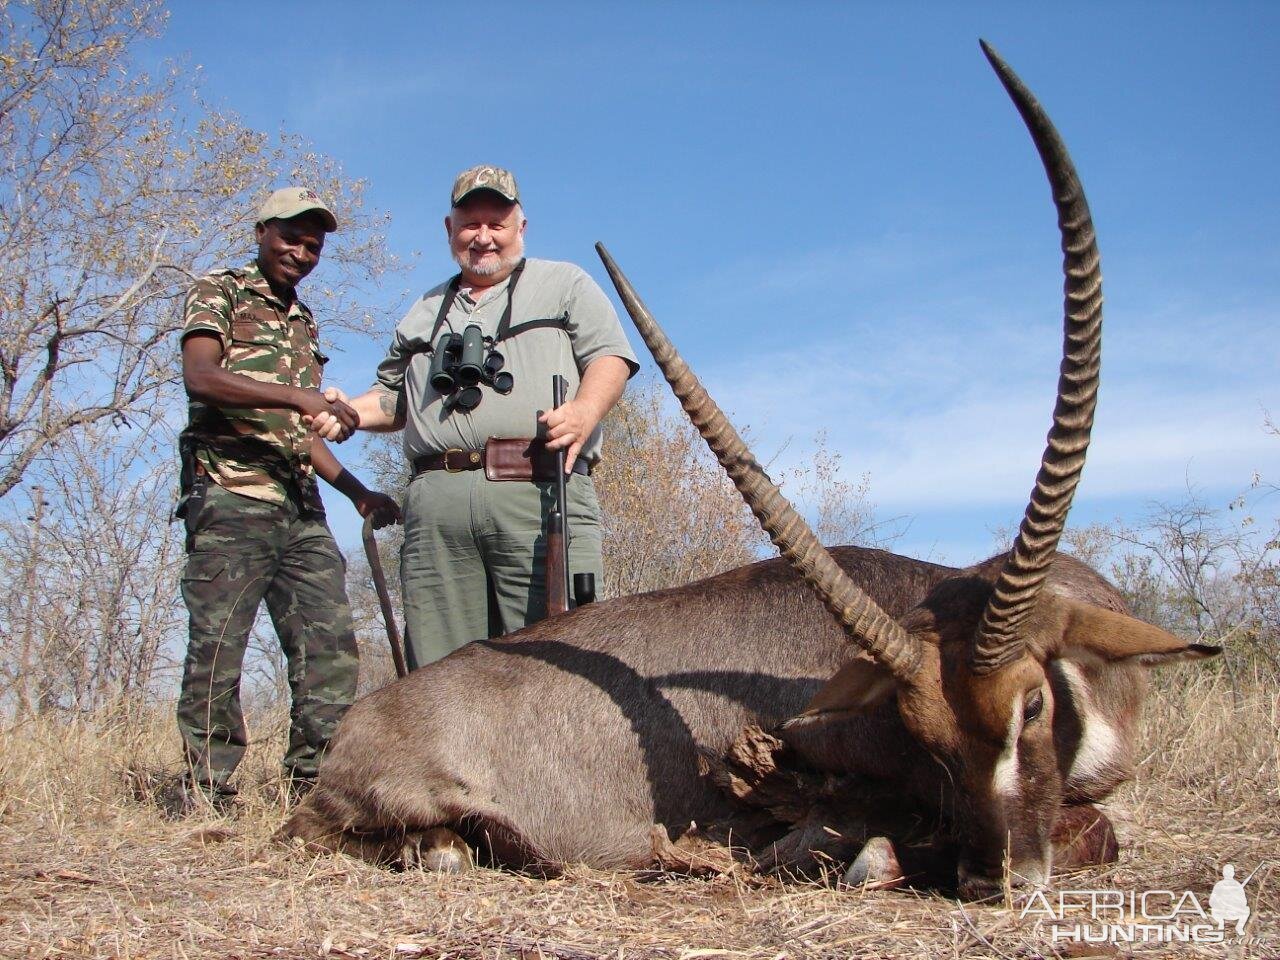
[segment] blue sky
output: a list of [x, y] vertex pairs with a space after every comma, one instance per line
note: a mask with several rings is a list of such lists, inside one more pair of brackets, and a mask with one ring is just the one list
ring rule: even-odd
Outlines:
[[[1280, 440], [1263, 433], [1263, 409], [1280, 416], [1276, 322], [1280, 309], [1280, 162], [1280, 4], [1149, 4], [994, 4], [676, 3], [624, 4], [175, 3], [166, 37], [149, 52], [200, 66], [204, 96], [261, 129], [298, 132], [370, 184], [370, 201], [393, 215], [390, 244], [400, 254], [420, 253], [412, 272], [387, 284], [385, 302], [428, 288], [451, 273], [441, 224], [453, 175], [476, 162], [500, 163], [517, 173], [529, 218], [529, 254], [579, 262], [610, 289], [591, 245], [602, 239], [717, 398], [779, 467], [806, 457], [820, 428], [853, 476], [871, 472], [871, 496], [884, 516], [910, 520], [897, 550], [964, 563], [990, 550], [992, 529], [1020, 518], [1049, 423], [1061, 337], [1060, 251], [1048, 189], [1027, 135], [976, 45], [989, 39], [1040, 97], [1070, 147], [1091, 203], [1102, 249], [1106, 306], [1103, 378], [1097, 429], [1072, 522], [1139, 517], [1150, 500], [1175, 499], [1191, 485], [1218, 507], [1246, 488], [1254, 471], [1280, 478]], [[368, 382], [383, 345], [348, 341], [329, 369], [336, 382], [357, 389]], [[329, 495], [340, 538], [351, 543], [357, 525]]]

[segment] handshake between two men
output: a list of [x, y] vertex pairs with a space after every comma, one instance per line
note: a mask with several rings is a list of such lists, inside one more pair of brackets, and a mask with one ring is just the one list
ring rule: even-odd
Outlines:
[[331, 386], [313, 393], [312, 400], [302, 412], [302, 420], [315, 434], [325, 441], [340, 443], [350, 438], [360, 426], [360, 416], [351, 404], [348, 396], [339, 388]]
[[[329, 387], [321, 391], [312, 391], [311, 404], [301, 412], [303, 421], [322, 440], [338, 443], [344, 442], [358, 429], [376, 432], [387, 432], [404, 428], [405, 422], [402, 395], [377, 387], [353, 400], [338, 387]], [[606, 357], [600, 366], [602, 374], [607, 367], [611, 381], [604, 392], [607, 398], [601, 403], [594, 402], [591, 392], [565, 401], [551, 410], [539, 413], [537, 418], [548, 452], [565, 451], [565, 473], [571, 473], [584, 444], [590, 437], [606, 411], [615, 403], [627, 376], [626, 363], [618, 358]]]
[[[360, 415], [345, 393], [336, 387], [327, 387], [323, 391], [313, 390], [303, 391], [303, 399], [298, 408], [304, 424], [308, 426], [317, 439], [329, 442], [340, 443], [350, 438], [361, 423]], [[380, 492], [368, 490], [320, 444], [313, 444], [312, 451], [313, 462], [319, 457], [325, 460], [332, 459], [335, 470], [325, 468], [325, 464], [315, 463], [319, 471], [337, 489], [347, 495], [361, 517], [372, 518], [375, 529], [404, 522], [400, 508], [393, 498]]]

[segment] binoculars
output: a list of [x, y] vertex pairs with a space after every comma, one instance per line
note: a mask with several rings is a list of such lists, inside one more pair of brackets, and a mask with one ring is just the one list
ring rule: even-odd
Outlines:
[[509, 394], [515, 385], [512, 373], [503, 371], [505, 360], [502, 354], [494, 349], [494, 338], [484, 336], [477, 325], [469, 324], [461, 334], [450, 332], [444, 334], [432, 348], [428, 379], [433, 389], [446, 397], [446, 407], [470, 410], [479, 404], [483, 396], [479, 385], [483, 382], [502, 395]]

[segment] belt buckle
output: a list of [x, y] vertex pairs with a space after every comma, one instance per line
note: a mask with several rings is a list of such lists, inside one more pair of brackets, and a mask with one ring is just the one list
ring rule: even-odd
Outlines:
[[457, 473], [464, 472], [464, 468], [451, 466], [449, 456], [455, 453], [460, 455], [466, 452], [460, 448], [448, 448], [444, 453], [443, 458], [444, 470], [448, 473]]

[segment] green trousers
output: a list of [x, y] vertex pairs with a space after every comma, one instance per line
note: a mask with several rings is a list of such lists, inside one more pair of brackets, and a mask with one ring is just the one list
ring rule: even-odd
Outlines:
[[181, 586], [190, 617], [190, 635], [177, 714], [187, 759], [196, 782], [209, 791], [232, 793], [228, 781], [245, 752], [247, 742], [239, 688], [247, 641], [261, 601], [265, 600], [286, 658], [292, 698], [290, 736], [283, 769], [289, 778], [314, 779], [324, 750], [357, 690], [358, 655], [345, 588], [345, 564], [322, 513], [301, 515], [295, 503], [277, 505], [231, 493], [209, 481], [204, 503], [190, 525], [193, 535]]
[[[511, 632], [546, 616], [544, 565], [547, 517], [554, 499], [554, 482], [488, 481], [481, 470], [452, 473], [437, 469], [418, 476], [409, 486], [405, 506], [404, 544], [401, 556], [401, 579], [407, 631], [407, 657], [411, 670], [423, 666], [472, 641]], [[594, 572], [598, 585], [603, 577], [599, 507], [592, 479], [575, 473], [567, 481], [570, 574]]]

